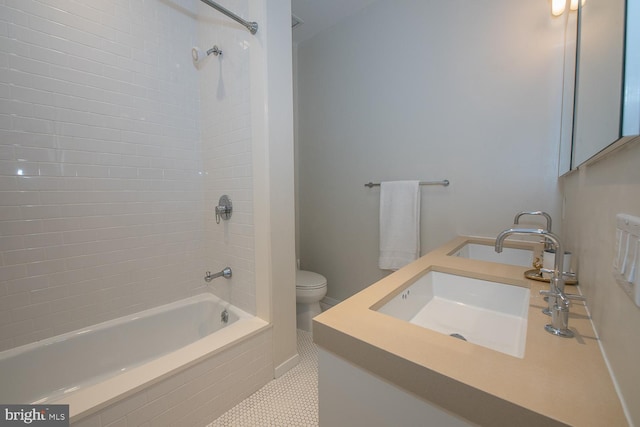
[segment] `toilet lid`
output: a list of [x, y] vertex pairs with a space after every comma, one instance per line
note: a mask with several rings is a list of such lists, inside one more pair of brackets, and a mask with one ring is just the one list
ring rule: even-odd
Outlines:
[[326, 286], [326, 279], [320, 274], [308, 271], [300, 270], [296, 270], [296, 288], [314, 289], [319, 288]]

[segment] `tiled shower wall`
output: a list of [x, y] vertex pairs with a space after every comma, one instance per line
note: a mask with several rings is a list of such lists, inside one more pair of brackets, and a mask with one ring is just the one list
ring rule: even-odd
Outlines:
[[[211, 55], [198, 66], [200, 81], [202, 152], [205, 187], [206, 268], [216, 272], [228, 265], [234, 270], [231, 286], [225, 279], [212, 282], [211, 287], [218, 296], [251, 313], [256, 313], [253, 208], [252, 178], [250, 68], [251, 64], [250, 49], [256, 38], [245, 29], [206, 5], [201, 4], [198, 10], [200, 48], [204, 51], [216, 45], [223, 51], [221, 56]], [[233, 204], [232, 219], [215, 224], [214, 209], [220, 197], [225, 194], [229, 196]], [[256, 19], [248, 10], [248, 1], [228, 0], [220, 3], [240, 16]]]
[[[0, 0], [0, 350], [21, 345], [201, 292], [211, 290], [247, 310], [252, 310], [252, 252], [250, 165], [250, 154], [240, 153], [231, 140], [248, 146], [248, 117], [241, 111], [248, 98], [248, 89], [240, 89], [233, 70], [227, 71], [222, 82], [218, 77], [226, 63], [210, 61], [198, 70], [191, 62], [191, 47], [198, 44], [199, 29], [222, 22], [220, 18], [197, 18], [204, 5], [195, 0]], [[231, 291], [229, 283], [204, 284], [204, 272], [234, 261], [234, 257], [220, 260], [205, 249], [215, 247], [242, 260], [234, 279], [241, 291]], [[230, 180], [224, 191], [237, 200], [235, 220], [214, 228], [213, 199], [220, 173]], [[216, 138], [220, 131], [209, 131], [215, 119], [226, 125], [221, 144]], [[218, 31], [236, 33], [244, 29], [226, 24]], [[218, 171], [218, 165], [234, 164], [229, 171]], [[217, 91], [200, 96], [200, 90], [213, 90], [213, 80]], [[230, 110], [221, 110], [220, 102], [229, 104]], [[229, 101], [238, 93], [240, 101]], [[233, 243], [233, 251], [223, 250]]]

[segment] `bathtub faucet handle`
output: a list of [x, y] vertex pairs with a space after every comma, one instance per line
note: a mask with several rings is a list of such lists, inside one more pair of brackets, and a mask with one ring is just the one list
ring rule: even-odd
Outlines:
[[218, 204], [215, 208], [215, 213], [216, 223], [219, 224], [221, 219], [226, 220], [230, 219], [233, 209], [231, 201], [227, 195], [224, 195], [220, 197]]
[[223, 277], [227, 279], [231, 278], [232, 276], [232, 271], [230, 267], [225, 267], [222, 271], [213, 274], [209, 271], [206, 272], [204, 279], [206, 282], [210, 282], [214, 279], [219, 277]]

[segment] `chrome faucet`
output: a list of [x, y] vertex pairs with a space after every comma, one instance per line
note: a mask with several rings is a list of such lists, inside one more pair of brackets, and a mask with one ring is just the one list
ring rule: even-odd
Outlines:
[[206, 282], [210, 282], [214, 279], [219, 277], [223, 277], [227, 279], [231, 278], [232, 276], [232, 271], [230, 267], [225, 267], [223, 270], [217, 273], [213, 273], [213, 274], [209, 271], [207, 271], [205, 276], [204, 279]]
[[528, 215], [535, 215], [544, 216], [546, 219], [547, 224], [546, 231], [551, 231], [552, 224], [552, 220], [550, 215], [548, 213], [540, 211], [524, 211], [517, 214], [516, 215], [514, 219], [514, 224], [519, 224], [519, 220], [521, 216]]
[[[552, 230], [552, 220], [551, 216], [547, 213], [542, 211], [524, 211], [517, 214], [514, 219], [514, 225], [518, 224], [521, 217], [526, 215], [539, 216], [544, 216], [546, 220], [547, 225], [546, 227], [546, 231], [551, 232]], [[545, 250], [551, 250], [552, 246], [550, 242], [545, 239]]]
[[570, 300], [580, 300], [584, 302], [585, 298], [579, 295], [566, 294], [564, 291], [565, 284], [562, 271], [564, 259], [564, 251], [560, 238], [549, 231], [541, 229], [512, 228], [503, 231], [497, 236], [495, 246], [495, 251], [499, 253], [502, 252], [504, 240], [509, 236], [515, 234], [529, 234], [540, 235], [544, 237], [546, 241], [550, 241], [555, 248], [556, 253], [555, 256], [554, 268], [551, 272], [550, 287], [550, 291], [540, 291], [541, 294], [548, 296], [548, 301], [549, 307], [542, 312], [550, 315], [552, 319], [551, 324], [545, 325], [545, 330], [548, 332], [558, 336], [570, 338], [575, 335], [568, 327], [568, 320]]

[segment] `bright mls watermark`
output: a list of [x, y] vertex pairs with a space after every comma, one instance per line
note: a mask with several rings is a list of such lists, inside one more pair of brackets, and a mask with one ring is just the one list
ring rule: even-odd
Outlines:
[[0, 427], [28, 426], [41, 427], [69, 427], [69, 405], [0, 405]]

